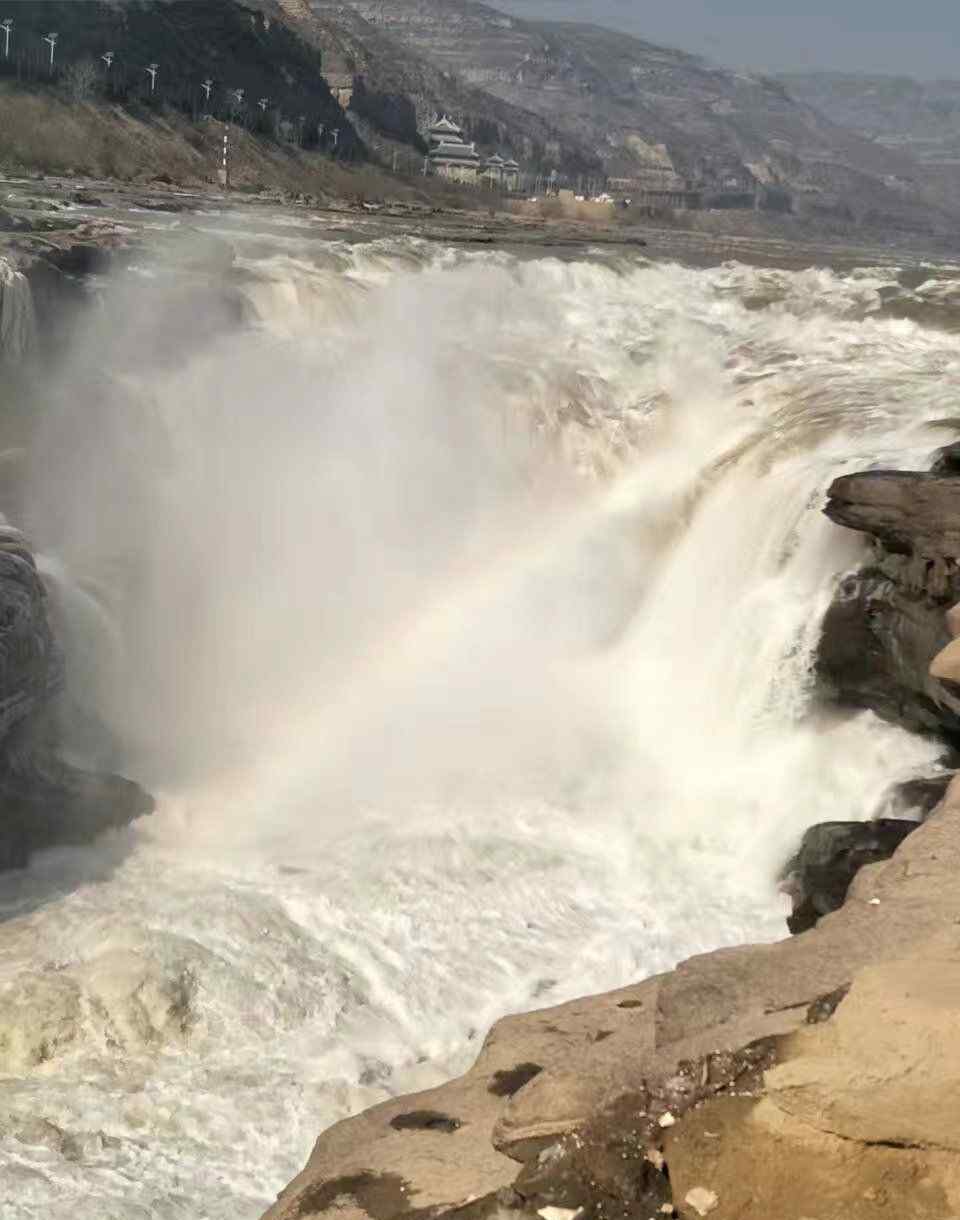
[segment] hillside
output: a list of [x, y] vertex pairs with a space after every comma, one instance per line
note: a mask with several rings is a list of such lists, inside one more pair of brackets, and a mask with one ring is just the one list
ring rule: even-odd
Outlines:
[[535, 171], [556, 167], [566, 175], [602, 172], [602, 163], [590, 143], [555, 121], [554, 116], [496, 95], [434, 60], [417, 41], [398, 37], [378, 20], [370, 21], [358, 7], [318, 0], [246, 0], [250, 8], [276, 14], [323, 54], [327, 79], [353, 88], [350, 114], [371, 149], [387, 159], [396, 147], [426, 151], [421, 134], [438, 113], [454, 113], [484, 150], [501, 150], [523, 159], [526, 166]]
[[[272, 21], [267, 11], [254, 11], [235, 0], [12, 0], [3, 10], [13, 21], [10, 60], [0, 62], [0, 77], [35, 90], [54, 85], [77, 101], [100, 99], [128, 106], [178, 110], [196, 120], [205, 112], [305, 146], [323, 144], [331, 127], [339, 126], [339, 149], [346, 155], [360, 155], [359, 142], [327, 87], [320, 53], [283, 22]], [[52, 64], [45, 35], [52, 30], [58, 35]], [[201, 82], [212, 82], [208, 98]], [[114, 53], [109, 65], [103, 58], [105, 51]], [[153, 81], [148, 68], [157, 65]]]
[[919, 164], [918, 176], [933, 190], [951, 198], [960, 187], [960, 80], [918, 81], [907, 77], [828, 73], [789, 74], [781, 78], [788, 91], [833, 120], [885, 149], [908, 155]]
[[[718, 68], [694, 56], [594, 26], [522, 21], [473, 0], [352, 0], [352, 8], [380, 38], [388, 38], [447, 73], [446, 82], [463, 81], [525, 114], [537, 114], [557, 127], [558, 141], [547, 151], [563, 162], [570, 146], [592, 151], [608, 175], [639, 179], [651, 189], [670, 189], [687, 181], [716, 185], [733, 177], [786, 186], [800, 197], [800, 210], [830, 212], [843, 209], [864, 222], [887, 227], [939, 225], [938, 200], [928, 193], [912, 159], [841, 128], [789, 93], [780, 82]], [[311, 0], [311, 12], [335, 24], [344, 8]], [[470, 128], [471, 112], [460, 114]]]

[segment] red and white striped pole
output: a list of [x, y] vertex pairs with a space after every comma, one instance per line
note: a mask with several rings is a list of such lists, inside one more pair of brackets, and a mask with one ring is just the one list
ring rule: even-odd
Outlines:
[[229, 140], [228, 132], [225, 130], [223, 137], [222, 150], [222, 156], [220, 172], [221, 185], [226, 189], [229, 185], [229, 171], [228, 162]]

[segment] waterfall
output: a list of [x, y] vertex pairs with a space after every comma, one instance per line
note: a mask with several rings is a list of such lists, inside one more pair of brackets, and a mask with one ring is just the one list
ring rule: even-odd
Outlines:
[[[210, 329], [209, 291], [153, 269], [120, 277], [80, 328], [37, 440], [28, 520], [65, 619], [69, 686], [126, 771], [159, 794], [159, 813], [96, 850], [55, 854], [0, 891], [0, 910], [23, 913], [0, 927], [0, 985], [9, 987], [12, 1037], [0, 1053], [0, 1187], [15, 1180], [13, 1220], [70, 1212], [78, 1220], [181, 1213], [253, 1218], [301, 1165], [319, 1126], [394, 1092], [429, 1085], [466, 1066], [497, 1015], [621, 984], [721, 944], [784, 934], [774, 869], [809, 823], [869, 815], [885, 787], [932, 764], [936, 748], [865, 714], [841, 715], [818, 707], [810, 676], [821, 616], [842, 573], [862, 560], [861, 542], [821, 516], [822, 494], [835, 474], [884, 461], [920, 463], [938, 441], [928, 422], [947, 416], [960, 338], [888, 315], [897, 270], [788, 272], [728, 265], [706, 270], [603, 255], [572, 261], [444, 250], [406, 238], [352, 246], [291, 235], [243, 241], [232, 286], [243, 304]], [[48, 1131], [41, 1149], [31, 1133], [38, 1115], [86, 1151], [71, 1159]]]
[[10, 364], [18, 364], [32, 348], [36, 333], [36, 322], [32, 294], [27, 277], [7, 260], [0, 258], [0, 361]]

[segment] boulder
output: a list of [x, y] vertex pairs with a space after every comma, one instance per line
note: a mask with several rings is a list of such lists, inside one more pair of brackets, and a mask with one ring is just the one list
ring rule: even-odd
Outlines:
[[[886, 819], [920, 821], [930, 814], [942, 800], [954, 775], [953, 771], [946, 771], [931, 776], [914, 778], [892, 785], [884, 794], [873, 816], [877, 820]], [[945, 762], [954, 762], [949, 755]]]
[[834, 522], [876, 537], [890, 552], [918, 557], [927, 562], [960, 557], [960, 482], [954, 477], [930, 472], [872, 471], [839, 477], [830, 487], [824, 512]]
[[934, 460], [930, 469], [931, 473], [942, 476], [955, 476], [960, 474], [960, 442], [954, 442], [938, 449], [934, 454]]
[[837, 478], [830, 488], [824, 512], [835, 522], [870, 535], [873, 541], [873, 558], [859, 571], [843, 579], [825, 617], [816, 662], [817, 673], [825, 693], [843, 705], [871, 708], [879, 715], [913, 729], [942, 735], [951, 741], [960, 741], [960, 690], [930, 672], [930, 660], [950, 645], [953, 629], [948, 613], [960, 600], [960, 478], [928, 472], [876, 471]]
[[851, 883], [861, 868], [890, 858], [902, 842], [919, 824], [913, 820], [879, 819], [866, 822], [832, 822], [815, 825], [805, 832], [798, 850], [785, 866], [781, 879], [781, 888], [792, 898], [793, 910], [787, 921], [789, 930], [796, 935], [814, 926], [821, 917], [842, 907]]

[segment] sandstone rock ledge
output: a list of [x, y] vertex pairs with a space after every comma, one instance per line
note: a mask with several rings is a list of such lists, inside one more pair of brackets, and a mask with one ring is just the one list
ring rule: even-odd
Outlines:
[[931, 817], [903, 842], [891, 860], [861, 870], [842, 907], [802, 935], [781, 943], [724, 950], [685, 961], [677, 970], [615, 992], [500, 1021], [491, 1031], [473, 1068], [462, 1078], [417, 1096], [391, 1100], [322, 1133], [304, 1170], [285, 1190], [264, 1220], [432, 1218], [539, 1215], [545, 1220], [710, 1215], [716, 1220], [862, 1220], [887, 1215], [902, 1220], [943, 1220], [960, 1216], [960, 1039], [954, 1037], [960, 1005], [960, 784], [955, 781]]

